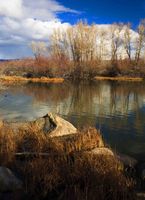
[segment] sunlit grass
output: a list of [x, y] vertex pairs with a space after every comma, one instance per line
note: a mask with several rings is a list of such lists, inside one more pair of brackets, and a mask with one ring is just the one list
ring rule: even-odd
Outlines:
[[110, 77], [100, 76], [96, 76], [95, 79], [98, 80], [105, 80], [118, 81], [138, 81], [136, 82], [140, 81], [138, 82], [143, 81], [143, 78], [137, 77], [125, 77], [127, 76], [121, 77]]
[[28, 78], [17, 76], [1, 76], [0, 79], [1, 81], [10, 82], [28, 82], [43, 83], [61, 83], [65, 80], [62, 78], [49, 78], [45, 77], [37, 78]]

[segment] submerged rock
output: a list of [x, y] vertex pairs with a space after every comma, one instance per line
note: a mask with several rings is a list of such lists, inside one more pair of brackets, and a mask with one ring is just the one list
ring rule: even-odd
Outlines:
[[22, 188], [22, 182], [15, 176], [11, 170], [5, 167], [0, 167], [0, 192], [11, 192], [19, 190], [23, 189]]

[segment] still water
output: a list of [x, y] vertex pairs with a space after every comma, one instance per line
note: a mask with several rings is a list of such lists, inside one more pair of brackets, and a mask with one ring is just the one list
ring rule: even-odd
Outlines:
[[0, 91], [0, 117], [1, 119], [17, 121], [22, 120], [32, 120], [44, 115], [49, 112], [53, 112], [58, 114], [73, 123], [76, 127], [93, 126], [100, 129], [107, 144], [120, 153], [124, 153], [135, 157], [139, 159], [145, 159], [145, 83], [131, 82], [120, 82], [98, 81], [94, 82], [77, 83], [73, 84], [68, 82], [61, 84], [31, 84], [10, 86], [5, 89]]

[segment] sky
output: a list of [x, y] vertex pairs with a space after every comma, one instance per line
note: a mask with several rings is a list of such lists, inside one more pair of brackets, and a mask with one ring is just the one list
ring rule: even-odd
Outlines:
[[32, 52], [30, 46], [31, 41], [47, 41], [51, 34], [53, 29], [58, 27], [65, 28], [75, 23], [81, 19], [84, 19], [88, 21], [88, 23], [105, 24], [110, 24], [114, 22], [125, 22], [123, 23], [131, 22], [133, 26], [133, 29], [135, 29], [141, 19], [145, 18], [145, 0], [0, 0], [0, 59], [8, 59], [25, 57], [32, 56]]

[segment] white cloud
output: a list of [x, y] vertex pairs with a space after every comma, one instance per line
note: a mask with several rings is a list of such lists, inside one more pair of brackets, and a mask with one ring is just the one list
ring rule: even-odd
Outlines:
[[79, 12], [66, 7], [54, 0], [20, 0], [0, 0], [0, 15], [2, 16], [15, 18], [19, 19], [24, 18], [34, 18], [44, 20], [51, 20], [57, 18], [57, 13], [62, 12], [68, 12], [75, 13], [79, 13]]
[[0, 25], [1, 32], [0, 39], [0, 44], [3, 43], [7, 43], [9, 42], [11, 44], [19, 42], [20, 43], [24, 42], [22, 43], [28, 42], [32, 40], [48, 40], [54, 29], [58, 28], [65, 29], [69, 26], [70, 26], [69, 23], [62, 23], [59, 21], [58, 20], [48, 21], [35, 20], [31, 18], [22, 19], [20, 23], [18, 20], [10, 18], [3, 18], [2, 22]]
[[[25, 34], [28, 38], [32, 39], [41, 40], [48, 40], [49, 37], [52, 33], [55, 28], [64, 28], [64, 29], [70, 25], [67, 23], [62, 23], [59, 21], [48, 21], [44, 22], [39, 20], [35, 20], [31, 18], [28, 19], [24, 20], [22, 24], [23, 30], [25, 30]], [[19, 32], [23, 35], [24, 32], [20, 32], [22, 31]], [[28, 30], [30, 31], [27, 31]]]
[[65, 28], [70, 25], [67, 23], [61, 23], [57, 16], [58, 13], [63, 12], [78, 13], [77, 11], [73, 10], [62, 5], [57, 1], [55, 0], [0, 0], [0, 45], [15, 45], [13, 44], [20, 45], [26, 45], [32, 41], [33, 40], [48, 40], [48, 39], [54, 28], [60, 27]]
[[18, 18], [22, 17], [23, 13], [22, 0], [0, 0], [0, 15], [10, 17]]
[[[68, 12], [75, 13], [79, 13], [79, 12], [66, 7], [65, 7], [56, 1], [54, 0], [41, 0], [33, 2], [35, 1], [33, 0], [26, 0], [24, 4], [25, 15], [27, 15], [29, 17], [45, 20], [48, 19], [52, 19], [50, 20], [57, 18], [57, 13], [62, 12]], [[31, 7], [32, 9], [33, 7], [33, 15], [32, 12]]]

